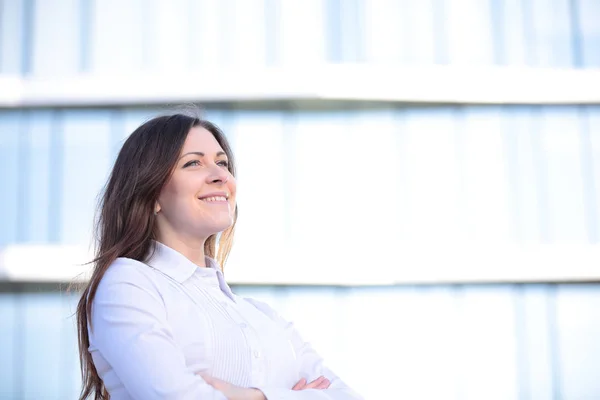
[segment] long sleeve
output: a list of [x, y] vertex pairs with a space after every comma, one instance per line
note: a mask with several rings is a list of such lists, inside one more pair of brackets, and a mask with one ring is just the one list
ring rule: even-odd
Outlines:
[[271, 307], [264, 303], [251, 298], [244, 299], [249, 302], [264, 313], [281, 326], [289, 338], [300, 361], [300, 375], [308, 380], [309, 382], [321, 376], [326, 377], [331, 383], [329, 388], [324, 390], [311, 389], [296, 391], [290, 389], [280, 388], [258, 387], [264, 394], [267, 400], [364, 400], [364, 398], [350, 388], [336, 375], [324, 365], [324, 361], [312, 347], [309, 343], [304, 341], [292, 323], [287, 321], [275, 312]]
[[225, 396], [208, 384], [201, 378], [186, 368], [184, 355], [176, 345], [168, 323], [164, 304], [159, 293], [150, 279], [136, 269], [120, 264], [118, 269], [109, 270], [100, 284], [93, 303], [90, 335], [92, 348], [100, 354], [113, 369], [114, 376], [107, 378], [122, 383], [131, 398], [143, 400], [194, 400], [227, 400]]

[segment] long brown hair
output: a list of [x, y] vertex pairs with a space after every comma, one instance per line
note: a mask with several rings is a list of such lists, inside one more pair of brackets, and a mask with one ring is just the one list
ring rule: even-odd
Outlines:
[[[173, 115], [156, 117], [137, 128], [125, 141], [118, 155], [100, 200], [98, 218], [96, 222], [97, 248], [93, 264], [93, 273], [83, 290], [76, 312], [77, 320], [79, 353], [82, 377], [82, 388], [80, 399], [108, 400], [110, 397], [94, 366], [89, 347], [88, 322], [91, 328], [91, 307], [99, 284], [110, 265], [119, 257], [125, 257], [145, 262], [155, 249], [152, 244], [155, 237], [155, 225], [154, 206], [163, 187], [171, 176], [188, 133], [192, 127], [201, 126], [211, 132], [228, 157], [230, 174], [235, 175], [234, 158], [228, 142], [221, 130], [214, 124], [205, 120], [183, 114]], [[236, 206], [233, 225], [221, 233], [217, 249], [217, 235], [210, 236], [205, 243], [205, 254], [216, 259], [222, 268], [231, 249], [237, 213]]]

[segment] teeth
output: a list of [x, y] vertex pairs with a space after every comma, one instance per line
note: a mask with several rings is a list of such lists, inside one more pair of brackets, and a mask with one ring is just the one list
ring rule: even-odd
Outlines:
[[216, 196], [214, 197], [209, 197], [201, 199], [201, 200], [206, 201], [210, 201], [208, 202], [215, 201], [227, 201], [226, 197], [222, 196]]

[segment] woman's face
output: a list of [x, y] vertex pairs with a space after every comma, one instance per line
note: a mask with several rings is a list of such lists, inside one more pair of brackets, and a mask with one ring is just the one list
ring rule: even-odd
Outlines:
[[235, 180], [228, 170], [228, 157], [210, 131], [199, 126], [191, 129], [184, 144], [172, 176], [161, 192], [155, 210], [158, 211], [157, 220], [159, 238], [166, 242], [186, 240], [203, 241], [210, 236], [226, 229], [232, 225], [234, 217], [236, 186]]

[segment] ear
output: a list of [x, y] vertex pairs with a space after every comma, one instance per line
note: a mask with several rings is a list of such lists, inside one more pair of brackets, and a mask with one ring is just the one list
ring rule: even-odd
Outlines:
[[157, 215], [161, 210], [160, 204], [157, 202], [154, 208], [154, 215]]

